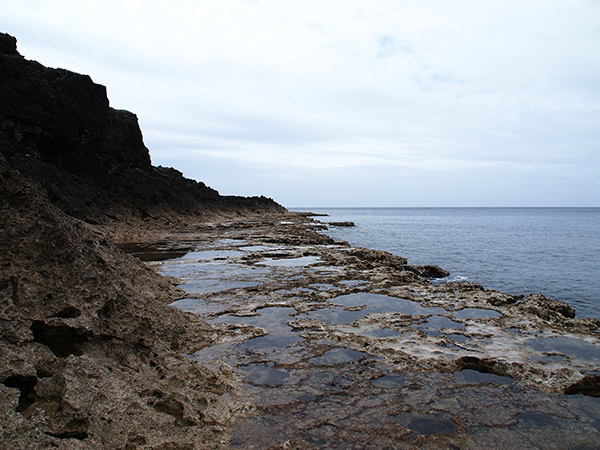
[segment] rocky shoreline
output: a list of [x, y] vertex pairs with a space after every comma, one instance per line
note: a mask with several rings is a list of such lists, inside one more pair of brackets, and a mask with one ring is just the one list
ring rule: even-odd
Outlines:
[[132, 257], [124, 254], [112, 244], [113, 239], [138, 239], [152, 235], [161, 227], [174, 228], [220, 220], [283, 212], [284, 208], [266, 197], [226, 197], [201, 183], [186, 179], [176, 169], [153, 167], [134, 114], [110, 108], [105, 88], [85, 76], [62, 69], [51, 69], [18, 54], [15, 37], [0, 33], [0, 283], [0, 412], [2, 448], [218, 448], [231, 415], [230, 403], [222, 398], [231, 388], [229, 374], [207, 374], [185, 356], [210, 342], [211, 327], [197, 317], [166, 306], [183, 295], [174, 283]]
[[600, 440], [600, 333], [597, 319], [576, 319], [570, 306], [540, 296], [511, 296], [470, 283], [431, 283], [448, 272], [436, 266], [415, 266], [398, 256], [334, 241], [325, 234], [328, 224], [316, 221], [310, 213], [291, 213], [267, 197], [228, 197], [171, 169], [152, 166], [134, 114], [110, 109], [104, 88], [85, 76], [58, 69], [48, 69], [17, 54], [15, 38], [0, 33], [0, 390], [1, 448], [117, 449], [306, 448], [596, 448]]
[[439, 267], [410, 266], [402, 257], [334, 242], [321, 232], [323, 225], [300, 213], [260, 220], [213, 224], [191, 230], [165, 231], [156, 242], [127, 247], [163, 274], [178, 277], [186, 295], [171, 306], [198, 315], [215, 327], [210, 345], [188, 356], [210, 371], [231, 371], [239, 382], [232, 395], [239, 405], [228, 440], [232, 448], [465, 448], [523, 448], [551, 435], [556, 443], [539, 448], [593, 448], [600, 440], [597, 417], [600, 411], [598, 365], [600, 361], [598, 320], [576, 319], [570, 306], [538, 295], [511, 296], [470, 283], [432, 284], [430, 278], [445, 275]]

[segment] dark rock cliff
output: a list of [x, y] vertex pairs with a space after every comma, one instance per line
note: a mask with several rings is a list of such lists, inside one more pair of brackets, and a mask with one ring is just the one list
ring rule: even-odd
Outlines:
[[79, 449], [118, 448], [221, 448], [220, 439], [231, 415], [230, 403], [223, 396], [235, 383], [231, 375], [206, 372], [186, 356], [207, 344], [212, 333], [210, 326], [191, 314], [166, 306], [183, 295], [172, 280], [161, 276], [135, 258], [121, 253], [98, 229], [79, 220], [107, 225], [100, 231], [193, 223], [206, 219], [285, 209], [268, 198], [221, 197], [216, 191], [185, 177], [174, 169], [153, 167], [134, 114], [110, 108], [104, 87], [94, 84], [89, 77], [58, 69], [48, 69], [17, 54], [15, 38], [0, 33], [0, 424], [0, 448], [75, 448]]
[[282, 213], [285, 209], [270, 199], [263, 197], [226, 197], [202, 183], [187, 179], [179, 172], [173, 169], [152, 166], [148, 150], [144, 144], [137, 117], [131, 112], [110, 108], [105, 87], [94, 83], [90, 77], [65, 70], [48, 68], [34, 61], [26, 60], [17, 52], [15, 37], [0, 33], [0, 150], [11, 166], [41, 185], [52, 202], [71, 215], [91, 223], [104, 223], [118, 221], [129, 223], [150, 222], [169, 224], [176, 217], [202, 218], [217, 214], [241, 215], [264, 210]]

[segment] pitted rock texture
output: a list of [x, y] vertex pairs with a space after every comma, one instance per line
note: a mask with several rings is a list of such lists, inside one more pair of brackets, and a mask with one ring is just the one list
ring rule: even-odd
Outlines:
[[168, 278], [161, 277], [134, 258], [123, 254], [80, 222], [67, 216], [54, 206], [29, 182], [8, 166], [0, 155], [0, 244], [3, 254], [0, 264], [0, 386], [3, 400], [0, 404], [2, 448], [128, 448], [132, 443], [150, 448], [163, 448], [171, 443], [197, 448], [220, 446], [217, 437], [226, 426], [235, 404], [221, 400], [222, 394], [234, 388], [235, 380], [227, 374], [207, 372], [182, 355], [203, 347], [209, 342], [210, 327], [198, 318], [171, 308], [166, 304], [182, 295]]

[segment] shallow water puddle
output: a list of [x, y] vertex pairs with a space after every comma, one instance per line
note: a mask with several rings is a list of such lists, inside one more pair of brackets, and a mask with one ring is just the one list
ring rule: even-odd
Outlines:
[[372, 380], [371, 381], [371, 385], [375, 386], [388, 389], [392, 389], [400, 387], [406, 384], [404, 378], [398, 375], [385, 375]]
[[203, 294], [223, 291], [233, 289], [255, 287], [260, 285], [260, 282], [250, 281], [223, 281], [220, 279], [205, 279], [198, 282], [186, 282], [184, 286], [186, 290], [187, 291], [194, 294]]
[[456, 379], [458, 384], [481, 384], [488, 383], [502, 385], [508, 385], [512, 384], [514, 380], [512, 378], [489, 373], [485, 373], [470, 369], [464, 369], [455, 374]]
[[208, 276], [213, 278], [217, 278], [228, 273], [230, 269], [235, 271], [234, 264], [231, 265], [226, 262], [212, 262], [190, 261], [178, 261], [170, 260], [162, 263], [158, 268], [159, 272], [164, 275], [174, 276], [174, 277], [196, 281], [204, 276]]
[[589, 361], [595, 361], [600, 362], [600, 347], [581, 339], [570, 337], [559, 336], [555, 337], [541, 337], [530, 339], [526, 341], [527, 345], [538, 351], [552, 353], [560, 353], [572, 358], [574, 357]]
[[307, 319], [316, 319], [329, 324], [350, 324], [359, 319], [374, 313], [390, 313], [395, 312], [408, 315], [429, 315], [444, 311], [444, 308], [434, 307], [423, 307], [418, 303], [411, 300], [384, 295], [363, 292], [339, 296], [331, 299], [332, 307], [316, 310], [298, 315], [298, 319], [302, 320]]
[[468, 319], [489, 318], [493, 318], [500, 317], [503, 315], [497, 311], [488, 309], [476, 308], [466, 308], [461, 310], [451, 312], [455, 317], [459, 319]]
[[464, 329], [465, 327], [463, 323], [455, 321], [446, 317], [435, 315], [437, 316], [432, 316], [427, 319], [426, 323], [417, 325], [413, 325], [413, 328], [418, 329], [434, 330], [451, 329]]
[[343, 364], [359, 360], [368, 357], [366, 353], [349, 349], [344, 347], [337, 347], [327, 351], [327, 352], [321, 356], [313, 358], [309, 361], [313, 364], [318, 365], [332, 365]]
[[254, 315], [241, 316], [237, 316], [229, 314], [223, 315], [211, 320], [211, 323], [244, 323], [267, 329], [272, 332], [286, 332], [291, 333], [291, 329], [288, 327], [287, 322], [292, 319], [290, 315], [295, 313], [295, 309], [290, 307], [282, 307], [277, 306], [258, 309]]
[[548, 355], [536, 355], [538, 354], [530, 356], [530, 361], [543, 363], [550, 364], [548, 363], [561, 362], [566, 361], [566, 357], [563, 355], [550, 354]]
[[225, 314], [208, 321], [214, 325], [225, 324], [240, 324], [251, 325], [264, 330], [267, 334], [247, 339], [229, 348], [229, 358], [237, 363], [250, 360], [255, 356], [262, 360], [266, 359], [280, 364], [290, 364], [298, 361], [301, 357], [302, 349], [297, 346], [305, 339], [293, 332], [287, 323], [291, 318], [290, 314], [296, 313], [294, 308], [276, 306], [259, 309], [252, 315], [239, 315]]
[[379, 338], [391, 338], [398, 337], [402, 335], [403, 334], [398, 331], [390, 328], [375, 328], [377, 329], [372, 329], [365, 332], [366, 335], [370, 337]]
[[[280, 259], [272, 253], [256, 264], [240, 264], [234, 259], [243, 252], [266, 250], [247, 244], [227, 253], [212, 253], [218, 249], [208, 249], [160, 266], [163, 273], [179, 277], [186, 283], [181, 286], [191, 292], [207, 292], [205, 298], [185, 298], [171, 305], [201, 315], [222, 332], [214, 337], [216, 344], [196, 352], [192, 358], [211, 368], [225, 363], [233, 367], [241, 379], [242, 400], [250, 403], [253, 409], [233, 425], [229, 445], [233, 448], [267, 449], [289, 443], [299, 448], [415, 448], [431, 446], [443, 448], [490, 448], [516, 448], [536, 433], [544, 434], [547, 440], [565, 443], [564, 448], [600, 441], [600, 432], [597, 428], [600, 406], [596, 399], [550, 395], [522, 385], [509, 377], [467, 369], [458, 372], [412, 371], [411, 360], [386, 362], [387, 356], [372, 356], [369, 349], [379, 345], [395, 345], [394, 339], [421, 342], [444, 354], [455, 354], [469, 341], [487, 345], [475, 331], [486, 327], [485, 319], [499, 318], [502, 314], [490, 309], [476, 308], [448, 311], [441, 307], [428, 307], [409, 299], [364, 292], [331, 297], [335, 291], [364, 283], [357, 279], [339, 280], [338, 275], [320, 278], [319, 270], [337, 271], [335, 267], [311, 267], [323, 261], [315, 255]], [[543, 353], [545, 358], [554, 358], [556, 353], [578, 353], [594, 361], [600, 358], [600, 353], [593, 345], [578, 339], [543, 338], [521, 333], [530, 348]], [[257, 290], [225, 291], [231, 287], [258, 286], [266, 283]], [[465, 327], [471, 318], [478, 323]], [[424, 333], [441, 338], [422, 337]]]
[[456, 333], [449, 333], [451, 334], [447, 334], [446, 337], [457, 342], [462, 343], [468, 340], [468, 337], [464, 335]]
[[240, 366], [238, 367], [244, 374], [248, 381], [254, 384], [259, 385], [278, 386], [276, 385], [284, 384], [290, 375], [287, 371], [276, 369], [266, 364], [250, 364], [252, 365]]
[[272, 333], [267, 335], [249, 339], [242, 344], [243, 347], [250, 350], [257, 351], [279, 348], [293, 345], [304, 340], [300, 337], [294, 334], [274, 334]]
[[259, 286], [264, 278], [269, 272], [269, 268], [259, 268], [227, 261], [200, 261], [196, 259], [181, 259], [166, 261], [160, 265], [159, 270], [161, 274], [175, 277], [180, 279], [184, 282], [180, 287], [193, 294], [205, 294], [239, 288], [247, 288]]
[[178, 258], [172, 260], [169, 262], [188, 261], [199, 261], [217, 259], [222, 259], [240, 256], [244, 254], [243, 252], [238, 250], [220, 249], [216, 249], [212, 250], [208, 250], [194, 251], [188, 253]]
[[547, 414], [525, 413], [516, 416], [518, 423], [514, 428], [547, 428], [545, 427], [559, 428], [560, 426], [559, 419]]
[[456, 430], [456, 424], [446, 417], [440, 414], [430, 414], [426, 415], [422, 414], [401, 414], [395, 417], [398, 423], [419, 435], [448, 435], [454, 433]]
[[322, 262], [321, 258], [317, 256], [302, 256], [304, 257], [288, 258], [266, 258], [262, 261], [255, 264], [260, 265], [278, 267], [302, 267], [311, 265], [316, 264]]
[[417, 302], [410, 300], [386, 295], [361, 292], [336, 297], [331, 300], [334, 305], [340, 305], [346, 307], [366, 306], [365, 310], [371, 313], [379, 313], [396, 312], [408, 315], [430, 315], [446, 311], [442, 308], [438, 307], [423, 307]]
[[365, 310], [353, 311], [349, 311], [341, 309], [332, 309], [324, 308], [321, 309], [300, 314], [298, 317], [299, 320], [308, 319], [316, 319], [322, 322], [330, 324], [350, 324], [360, 318], [364, 317], [368, 314]]

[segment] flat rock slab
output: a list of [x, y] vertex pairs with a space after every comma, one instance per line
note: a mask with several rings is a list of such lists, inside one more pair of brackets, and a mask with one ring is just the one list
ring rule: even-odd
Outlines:
[[[209, 232], [216, 245], [209, 249], [204, 237], [203, 255], [215, 257], [197, 261], [193, 255], [159, 261], [154, 266], [160, 273], [177, 276], [193, 300], [181, 300], [172, 305], [195, 313], [215, 326], [213, 345], [189, 356], [207, 367], [232, 366], [242, 382], [235, 398], [252, 406], [236, 420], [229, 444], [235, 448], [267, 448], [294, 444], [298, 448], [381, 448], [397, 446], [479, 448], [495, 447], [512, 448], [534, 444], [531, 436], [539, 435], [561, 447], [594, 448], [600, 441], [600, 401], [589, 386], [598, 370], [597, 346], [600, 342], [596, 323], [590, 319], [576, 320], [560, 313], [550, 300], [518, 298], [469, 284], [432, 284], [423, 270], [412, 269], [403, 258], [322, 240], [303, 220], [227, 228], [225, 233]], [[211, 290], [198, 294], [195, 285], [211, 280]], [[173, 244], [184, 238], [189, 245], [194, 238], [180, 234]]]

